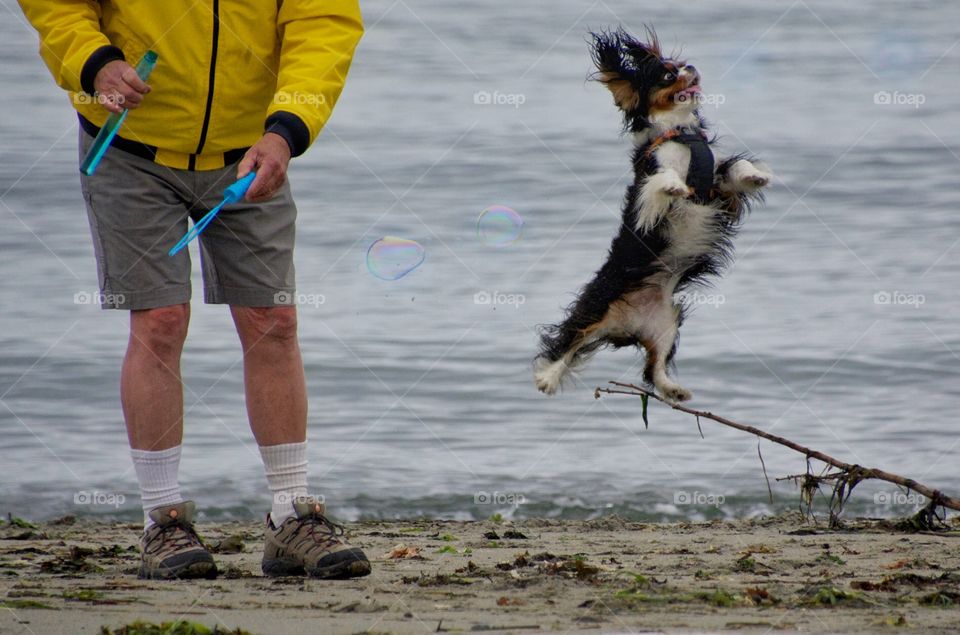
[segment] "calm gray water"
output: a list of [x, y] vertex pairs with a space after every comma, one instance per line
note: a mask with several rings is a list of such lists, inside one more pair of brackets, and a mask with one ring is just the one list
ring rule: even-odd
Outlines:
[[[767, 429], [847, 460], [898, 472], [957, 493], [960, 338], [958, 179], [960, 156], [958, 6], [940, 3], [743, 1], [676, 7], [620, 1], [532, 3], [368, 0], [364, 5], [368, 29], [334, 118], [310, 154], [295, 161], [290, 178], [301, 209], [297, 261], [300, 293], [324, 297], [323, 304], [301, 307], [301, 332], [310, 393], [311, 480], [340, 517], [487, 517], [493, 513], [582, 517], [614, 512], [641, 518], [696, 518], [770, 511], [754, 438], [704, 421], [702, 441], [693, 420], [651, 403], [651, 428], [644, 431], [637, 400], [621, 396], [593, 400], [593, 388], [611, 379], [636, 379], [641, 361], [633, 352], [601, 353], [566, 393], [550, 400], [534, 391], [530, 371], [537, 324], [552, 321], [604, 259], [627, 180], [629, 146], [607, 93], [588, 81], [587, 29], [650, 22], [700, 68], [712, 103], [703, 108], [728, 150], [758, 152], [779, 175], [765, 207], [752, 214], [739, 239], [737, 261], [684, 326], [678, 368], [699, 406]], [[95, 291], [96, 275], [77, 175], [75, 117], [36, 55], [35, 34], [9, 10], [0, 22], [0, 278], [0, 467], [0, 510], [39, 519], [66, 513], [136, 516], [138, 501], [119, 409], [118, 375], [128, 316], [75, 303], [75, 294]], [[188, 413], [181, 483], [209, 517], [250, 517], [264, 513], [269, 499], [243, 406], [240, 352], [225, 308], [196, 305], [184, 361]], [[365, 270], [366, 247], [384, 234], [418, 240], [428, 251], [424, 265], [400, 281], [380, 281]], [[475, 237], [478, 213], [494, 203], [512, 207], [526, 220], [522, 239], [506, 248], [489, 248]], [[855, 498], [856, 512], [887, 516], [912, 512], [913, 500], [892, 500], [893, 488], [864, 486]], [[804, 471], [803, 457], [763, 444], [770, 478]], [[123, 494], [123, 505], [75, 505], [78, 491]], [[774, 482], [775, 510], [798, 505], [794, 485]], [[480, 292], [520, 295], [523, 304], [475, 304]], [[475, 104], [478, 91], [521, 104]]]

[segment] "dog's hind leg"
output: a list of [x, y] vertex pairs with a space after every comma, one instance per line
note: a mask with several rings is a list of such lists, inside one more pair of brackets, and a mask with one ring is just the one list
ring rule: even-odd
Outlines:
[[606, 342], [608, 318], [611, 306], [621, 295], [622, 282], [618, 267], [611, 267], [609, 260], [591, 281], [585, 286], [576, 300], [568, 309], [562, 324], [544, 326], [541, 332], [540, 353], [534, 362], [534, 380], [539, 390], [550, 396], [560, 389], [562, 381], [572, 369], [585, 362], [590, 355]]
[[549, 395], [555, 394], [561, 386], [563, 380], [571, 370], [580, 361], [579, 354], [584, 347], [593, 342], [596, 338], [580, 333], [564, 333], [564, 329], [571, 328], [566, 325], [561, 325], [558, 340], [564, 340], [569, 343], [563, 350], [557, 351], [552, 355], [542, 355], [537, 357], [534, 362], [534, 377], [537, 388], [542, 392]]
[[680, 308], [668, 297], [654, 307], [649, 308], [642, 330], [637, 336], [646, 351], [646, 363], [644, 371], [644, 380], [653, 384], [659, 393], [667, 399], [676, 402], [689, 400], [692, 396], [691, 392], [679, 384], [670, 379], [667, 373], [667, 366], [671, 360], [675, 349], [680, 319]]

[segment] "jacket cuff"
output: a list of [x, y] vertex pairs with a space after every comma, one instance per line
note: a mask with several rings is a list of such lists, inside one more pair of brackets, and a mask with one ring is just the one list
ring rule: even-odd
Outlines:
[[92, 96], [95, 92], [94, 80], [99, 71], [109, 62], [119, 60], [125, 60], [124, 54], [120, 48], [110, 45], [106, 45], [97, 49], [91, 54], [83, 65], [80, 78], [83, 91]]
[[292, 158], [298, 156], [307, 150], [310, 144], [310, 134], [308, 128], [301, 118], [294, 114], [286, 111], [278, 111], [271, 114], [267, 119], [265, 125], [265, 131], [277, 134], [284, 138], [290, 148]]

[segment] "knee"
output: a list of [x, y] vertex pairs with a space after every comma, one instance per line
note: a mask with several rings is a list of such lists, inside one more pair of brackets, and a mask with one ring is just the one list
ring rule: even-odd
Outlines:
[[166, 353], [179, 353], [187, 334], [189, 319], [189, 305], [184, 304], [152, 309], [133, 311], [131, 317], [131, 331], [136, 341], [158, 355], [162, 355]]
[[297, 316], [296, 307], [290, 306], [280, 306], [276, 307], [236, 307], [237, 321], [241, 336], [252, 345], [258, 342], [264, 341], [287, 344], [296, 342], [297, 332]]

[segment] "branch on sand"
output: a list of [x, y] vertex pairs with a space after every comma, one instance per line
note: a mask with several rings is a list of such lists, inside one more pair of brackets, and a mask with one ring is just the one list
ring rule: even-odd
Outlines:
[[[595, 398], [600, 398], [601, 393], [636, 396], [641, 398], [643, 420], [647, 425], [647, 402], [651, 397], [678, 411], [695, 416], [699, 427], [701, 418], [706, 419], [740, 430], [793, 450], [807, 457], [807, 470], [805, 474], [790, 476], [777, 480], [792, 480], [800, 485], [802, 499], [809, 515], [814, 495], [823, 483], [832, 483], [832, 492], [830, 502], [830, 526], [838, 526], [841, 512], [856, 485], [865, 480], [874, 479], [888, 482], [916, 492], [928, 498], [930, 502], [910, 522], [911, 527], [918, 529], [933, 529], [942, 518], [936, 513], [939, 507], [960, 510], [960, 499], [948, 496], [935, 489], [909, 478], [875, 468], [868, 468], [845, 462], [782, 437], [726, 418], [707, 411], [696, 410], [664, 399], [652, 391], [633, 384], [612, 381], [608, 383], [620, 388], [596, 388]], [[817, 475], [811, 472], [810, 459], [818, 460], [826, 465], [823, 472]], [[831, 467], [837, 471], [828, 472]]]

